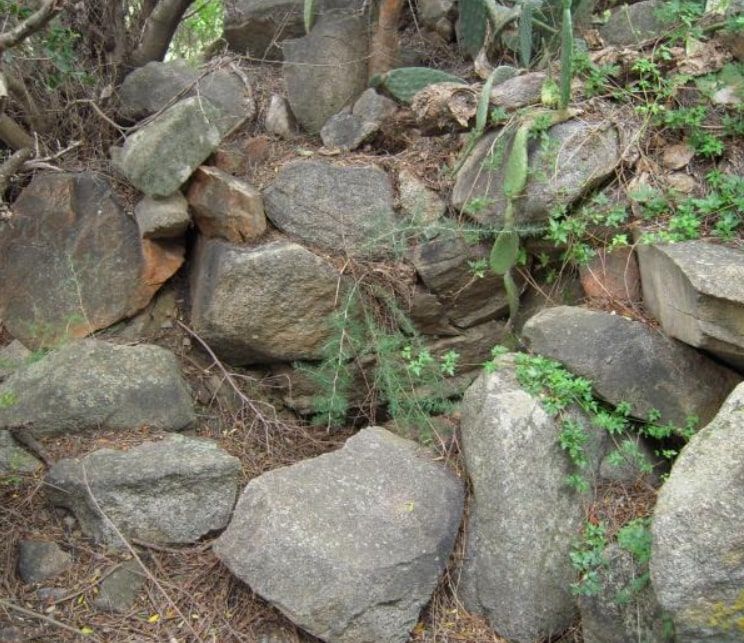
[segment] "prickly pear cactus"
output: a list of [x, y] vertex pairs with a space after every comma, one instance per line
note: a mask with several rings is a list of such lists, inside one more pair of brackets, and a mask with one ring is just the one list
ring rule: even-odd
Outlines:
[[468, 54], [473, 57], [477, 55], [484, 43], [486, 35], [487, 25], [487, 11], [483, 0], [459, 0], [459, 15], [457, 27], [458, 37], [461, 48]]
[[409, 67], [395, 69], [373, 79], [372, 84], [383, 88], [397, 100], [403, 103], [410, 104], [415, 94], [429, 85], [446, 82], [466, 84], [462, 79], [440, 70], [422, 67]]

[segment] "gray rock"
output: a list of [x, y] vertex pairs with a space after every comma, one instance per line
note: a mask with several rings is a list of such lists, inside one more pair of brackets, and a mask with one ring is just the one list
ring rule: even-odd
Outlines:
[[259, 191], [253, 186], [217, 168], [209, 166], [200, 166], [195, 172], [187, 193], [188, 202], [194, 213], [194, 222], [205, 237], [222, 238], [233, 243], [240, 243], [257, 239], [265, 232], [267, 226], [262, 197]]
[[742, 553], [742, 517], [744, 513], [744, 434], [741, 427], [744, 414], [744, 386], [739, 385], [725, 402], [718, 415], [683, 448], [659, 494], [652, 523], [653, 544], [650, 567], [652, 582], [662, 608], [671, 613], [675, 625], [676, 641], [687, 643], [706, 641], [718, 643], [743, 641], [742, 617], [744, 610], [744, 557]]
[[[516, 204], [516, 221], [518, 226], [527, 227], [545, 224], [550, 210], [556, 205], [569, 205], [611, 174], [620, 160], [621, 151], [619, 135], [615, 127], [606, 122], [591, 122], [572, 120], [554, 126], [549, 130], [547, 146], [536, 141], [530, 142], [528, 159], [530, 171], [524, 195]], [[510, 139], [509, 134], [499, 137], [499, 131], [487, 135], [480, 140], [457, 175], [452, 197], [452, 204], [458, 210], [463, 210], [478, 222], [498, 227], [503, 226], [503, 217], [507, 202], [503, 192], [504, 173]]]
[[250, 481], [237, 505], [232, 522], [215, 544], [215, 552], [232, 572], [301, 627], [324, 640], [335, 643], [404, 643], [417, 621], [420, 610], [429, 599], [444, 568], [456, 537], [463, 506], [463, 484], [442, 466], [434, 463], [416, 444], [376, 427], [364, 430], [348, 440], [341, 450], [266, 473]]
[[192, 424], [195, 419], [189, 392], [174, 355], [164, 348], [152, 345], [120, 346], [97, 340], [87, 339], [68, 344], [50, 353], [41, 360], [27, 365], [10, 376], [0, 387], [0, 398], [7, 396], [14, 402], [6, 408], [0, 408], [0, 428], [27, 425], [35, 435], [52, 435], [89, 429], [125, 430], [146, 426], [178, 431]]
[[429, 225], [439, 220], [446, 213], [446, 204], [435, 191], [428, 188], [421, 179], [405, 167], [398, 172], [398, 185], [401, 209], [415, 224]]
[[273, 94], [270, 99], [265, 118], [265, 129], [270, 133], [285, 139], [292, 139], [298, 132], [298, 126], [286, 100], [281, 95]]
[[112, 524], [127, 538], [135, 538], [154, 543], [191, 543], [208, 533], [226, 527], [236, 498], [240, 461], [219, 448], [215, 442], [175, 434], [157, 442], [147, 442], [124, 451], [100, 449], [80, 459], [64, 459], [57, 462], [45, 477], [47, 497], [53, 505], [67, 508], [75, 515], [84, 533], [96, 541], [118, 545], [122, 544]]
[[167, 243], [141, 239], [135, 221], [122, 210], [107, 180], [94, 173], [48, 173], [37, 175], [15, 202], [13, 222], [0, 230], [0, 315], [10, 333], [30, 348], [51, 347], [73, 338], [87, 335], [132, 315], [144, 308], [163, 283], [179, 268], [183, 261], [183, 245], [172, 242]]
[[252, 248], [237, 247], [217, 240], [202, 240], [197, 249], [192, 275], [192, 324], [201, 337], [222, 357], [232, 364], [266, 363], [302, 359], [320, 359], [324, 345], [332, 333], [329, 317], [336, 307], [340, 274], [319, 257], [297, 244], [280, 241]]
[[32, 354], [19, 340], [14, 340], [0, 349], [0, 381], [2, 380], [28, 361]]
[[502, 70], [499, 75], [503, 78], [491, 89], [490, 102], [499, 107], [509, 110], [517, 109], [531, 104], [540, 103], [542, 88], [548, 76], [542, 72], [532, 72], [517, 76], [513, 75], [504, 79], [510, 72]]
[[99, 593], [93, 601], [93, 607], [101, 611], [121, 613], [129, 613], [138, 595], [145, 583], [146, 578], [139, 563], [135, 560], [127, 560], [119, 568], [109, 574], [100, 584]]
[[238, 74], [226, 70], [218, 69], [205, 73], [191, 66], [185, 61], [176, 59], [166, 62], [153, 61], [131, 72], [123, 81], [119, 94], [123, 114], [130, 118], [139, 119], [162, 110], [181, 98], [197, 96], [205, 97], [223, 112], [218, 123], [221, 130], [225, 132], [254, 116], [256, 109], [250, 89], [245, 87], [244, 82]]
[[[596, 596], [579, 596], [582, 630], [584, 643], [627, 643], [631, 641], [640, 641], [644, 643], [663, 643], [672, 639], [666, 635], [663, 614], [649, 583], [637, 592], [629, 591], [634, 581], [638, 581], [645, 570], [641, 569], [632, 554], [615, 544], [610, 544], [602, 554], [608, 566], [599, 568], [600, 591]], [[621, 598], [624, 591], [629, 593], [630, 600], [625, 601]]]
[[33, 540], [24, 540], [20, 542], [19, 550], [18, 569], [20, 577], [26, 584], [39, 582], [57, 576], [69, 568], [72, 562], [72, 557], [55, 543]]
[[472, 266], [473, 262], [486, 260], [490, 251], [485, 245], [469, 246], [461, 235], [445, 233], [432, 240], [418, 244], [411, 250], [411, 260], [424, 284], [444, 304], [449, 318], [455, 326], [466, 328], [497, 317], [508, 311], [508, 304], [502, 278], [488, 269], [481, 278], [475, 275]]
[[628, 320], [618, 315], [569, 306], [560, 306], [541, 311], [526, 323], [523, 330], [524, 338], [532, 351], [562, 362], [569, 371], [591, 380], [597, 395], [614, 405], [624, 401], [630, 404], [632, 417], [645, 419], [653, 408], [661, 413], [661, 421], [683, 426], [688, 416], [697, 416], [704, 425], [715, 415], [726, 397], [741, 378], [695, 350], [642, 323]]
[[360, 118], [362, 121], [372, 123], [381, 123], [397, 112], [397, 104], [392, 100], [376, 92], [375, 88], [367, 88], [361, 95], [354, 104], [352, 111], [353, 115]]
[[670, 245], [638, 246], [644, 301], [650, 311], [662, 325], [666, 333], [691, 345], [710, 352], [744, 371], [744, 251], [699, 241], [689, 241]]
[[624, 4], [613, 9], [609, 19], [599, 30], [602, 38], [607, 45], [626, 46], [631, 46], [653, 38], [659, 37], [665, 30], [672, 26], [673, 22], [662, 20], [658, 14], [664, 5], [663, 0], [644, 0], [633, 4]]
[[209, 156], [217, 149], [223, 134], [219, 126], [222, 112], [204, 97], [192, 97], [180, 101], [160, 114], [156, 119], [141, 128], [127, 138], [122, 148], [111, 148], [112, 160], [119, 171], [137, 188], [149, 196], [166, 197], [174, 193]]
[[0, 430], [0, 476], [12, 476], [15, 474], [33, 474], [43, 466], [41, 462], [18, 445], [8, 430]]
[[281, 50], [277, 45], [286, 39], [299, 37], [304, 34], [303, 17], [303, 0], [237, 0], [225, 4], [224, 36], [232, 50], [260, 59], [276, 59], [281, 57]]
[[[464, 394], [461, 412], [461, 444], [473, 494], [466, 531], [468, 538], [459, 592], [467, 610], [486, 615], [494, 630], [510, 640], [528, 643], [562, 633], [576, 617], [576, 604], [569, 588], [575, 576], [569, 557], [572, 543], [584, 520], [583, 498], [565, 482], [572, 469], [569, 459], [559, 445], [560, 422], [546, 414], [537, 398], [524, 391], [517, 382], [512, 359], [506, 355], [495, 372], [482, 374]], [[590, 477], [595, 473], [606, 444], [606, 433], [590, 426], [589, 419], [572, 409], [571, 418], [582, 424], [591, 436], [591, 446], [588, 450], [590, 465], [585, 473]]]
[[344, 105], [356, 99], [367, 87], [368, 21], [363, 17], [340, 13], [330, 13], [319, 18], [308, 35], [294, 40], [286, 41], [283, 46], [285, 62], [283, 68], [290, 106], [298, 122], [310, 133], [318, 132], [330, 116], [339, 112]]
[[191, 221], [188, 210], [188, 204], [181, 192], [176, 192], [170, 196], [158, 199], [146, 196], [140, 200], [135, 208], [135, 216], [142, 238], [168, 238], [181, 236], [187, 229]]
[[351, 151], [358, 147], [373, 134], [379, 130], [377, 123], [366, 122], [356, 115], [349, 113], [340, 113], [331, 116], [321, 128], [320, 135], [324, 146], [331, 149], [338, 149], [342, 151]]
[[429, 28], [434, 28], [441, 18], [446, 18], [454, 8], [455, 0], [418, 0], [417, 5], [418, 12], [422, 25]]
[[386, 173], [377, 167], [337, 167], [320, 161], [299, 161], [283, 166], [275, 181], [263, 192], [266, 214], [273, 224], [281, 230], [304, 241], [333, 251], [353, 254], [368, 253], [385, 247], [390, 240], [390, 234], [395, 225], [392, 188]]

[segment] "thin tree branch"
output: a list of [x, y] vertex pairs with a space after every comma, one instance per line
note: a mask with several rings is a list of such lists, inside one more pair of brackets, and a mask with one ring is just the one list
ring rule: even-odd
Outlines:
[[40, 8], [12, 29], [4, 33], [0, 34], [0, 55], [4, 51], [17, 45], [34, 33], [40, 30], [57, 14], [63, 9], [64, 4], [64, 0], [42, 0]]
[[[0, 598], [0, 606], [6, 609], [17, 612], [29, 617], [40, 620], [56, 627], [73, 633], [80, 637], [82, 637], [81, 631], [77, 629], [43, 614], [24, 608], [4, 599]], [[98, 637], [91, 635], [87, 638], [90, 640], [101, 641]]]
[[25, 148], [30, 148], [34, 147], [34, 139], [20, 124], [3, 112], [0, 116], [0, 139], [9, 147], [15, 150], [21, 150]]

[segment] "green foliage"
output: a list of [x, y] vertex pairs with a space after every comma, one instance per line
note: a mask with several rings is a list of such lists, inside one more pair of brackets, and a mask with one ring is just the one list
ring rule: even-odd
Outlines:
[[314, 23], [316, 10], [316, 0], [304, 0], [303, 14], [303, 18], [305, 30], [306, 33], [309, 33]]
[[[351, 408], [360, 404], [372, 404], [359, 410], [371, 420], [374, 416], [376, 403], [384, 404], [390, 417], [401, 427], [416, 427], [420, 439], [426, 441], [430, 436], [431, 423], [430, 416], [443, 413], [451, 409], [444, 379], [455, 374], [459, 357], [457, 352], [450, 350], [437, 359], [426, 346], [394, 299], [375, 287], [362, 284], [351, 289], [345, 299], [344, 305], [332, 318], [333, 333], [323, 350], [323, 361], [318, 365], [299, 364], [295, 367], [309, 375], [318, 392], [313, 401], [314, 414], [313, 423], [331, 428], [345, 424]], [[365, 381], [368, 389], [365, 399], [352, 402], [352, 394]]]
[[516, 262], [519, 250], [519, 235], [514, 229], [503, 229], [498, 235], [492, 247], [490, 255], [489, 264], [492, 271], [499, 275], [505, 275]]
[[384, 89], [401, 103], [410, 104], [415, 94], [430, 85], [447, 82], [462, 84], [467, 84], [463, 80], [453, 75], [437, 69], [422, 67], [404, 67], [392, 70], [372, 79], [372, 84]]
[[652, 538], [650, 530], [651, 519], [647, 517], [633, 519], [621, 528], [617, 535], [617, 542], [620, 547], [631, 553], [640, 572], [628, 585], [619, 591], [615, 597], [615, 601], [619, 604], [629, 604], [650, 582], [650, 574], [648, 568], [651, 555]]
[[[224, 9], [223, 0], [197, 0], [189, 10], [176, 31], [169, 47], [168, 58], [183, 58], [189, 60], [195, 60], [207, 46], [219, 38], [222, 33]], [[314, 0], [306, 0], [307, 3]]]
[[9, 408], [13, 406], [17, 401], [17, 397], [15, 393], [11, 391], [6, 391], [0, 395], [0, 410]]
[[570, 558], [572, 565], [579, 575], [579, 580], [571, 585], [571, 590], [575, 595], [586, 596], [593, 596], [599, 593], [602, 585], [600, 571], [608, 564], [604, 556], [604, 551], [607, 546], [606, 528], [602, 523], [596, 524], [587, 522], [584, 528], [582, 540], [574, 545], [570, 554]]
[[477, 55], [485, 41], [487, 30], [487, 12], [485, 4], [482, 0], [460, 0], [459, 5], [459, 16], [458, 20], [459, 32], [459, 41], [461, 46], [466, 53], [473, 57]]

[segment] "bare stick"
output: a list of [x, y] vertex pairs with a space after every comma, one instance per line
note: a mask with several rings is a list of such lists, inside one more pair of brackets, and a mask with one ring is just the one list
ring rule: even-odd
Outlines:
[[[19, 606], [4, 599], [0, 598], [0, 606], [1, 606], [9, 610], [17, 612], [29, 617], [43, 621], [56, 627], [73, 633], [78, 636], [82, 636], [80, 630], [47, 616]], [[89, 636], [88, 638], [93, 640], [100, 641], [99, 637]]]

